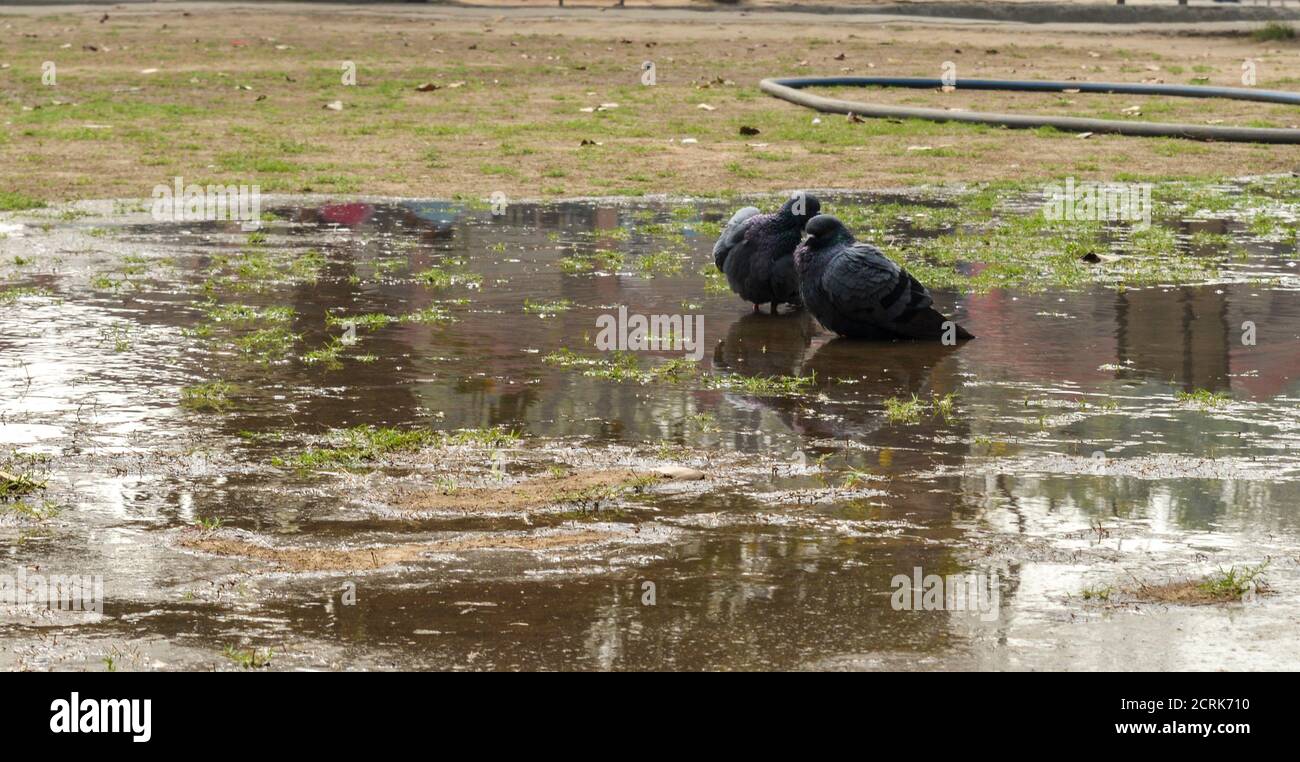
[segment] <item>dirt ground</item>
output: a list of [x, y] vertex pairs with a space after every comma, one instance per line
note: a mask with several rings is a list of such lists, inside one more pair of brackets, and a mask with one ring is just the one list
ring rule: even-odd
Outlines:
[[612, 532], [578, 531], [533, 535], [486, 535], [428, 542], [345, 549], [280, 547], [266, 546], [241, 537], [191, 531], [178, 539], [177, 544], [182, 548], [214, 554], [270, 563], [276, 568], [291, 571], [361, 571], [381, 568], [414, 561], [428, 554], [486, 550], [541, 550], [593, 544], [615, 537]]
[[[1261, 88], [1296, 89], [1300, 44], [1220, 32], [1205, 37], [1121, 27], [1103, 31], [851, 15], [576, 9], [561, 14], [531, 9], [404, 6], [357, 8], [182, 4], [80, 8], [10, 8], [0, 13], [1, 209], [80, 198], [142, 197], [179, 175], [189, 182], [259, 185], [263, 191], [483, 197], [500, 190], [513, 198], [663, 193], [717, 195], [811, 187], [889, 187], [992, 180], [1209, 178], [1296, 170], [1300, 148], [1007, 130], [914, 121], [853, 123], [776, 100], [757, 90], [760, 78], [783, 75], [897, 75], [938, 77], [950, 61], [958, 77], [1036, 78], [1239, 85], [1248, 60]], [[1300, 125], [1296, 108], [1255, 103], [1064, 94], [973, 93], [956, 90], [847, 92], [849, 98], [958, 109], [1065, 113], [1082, 116], [1284, 127]], [[655, 85], [642, 85], [644, 62], [654, 62]], [[355, 87], [342, 82], [355, 66]]]

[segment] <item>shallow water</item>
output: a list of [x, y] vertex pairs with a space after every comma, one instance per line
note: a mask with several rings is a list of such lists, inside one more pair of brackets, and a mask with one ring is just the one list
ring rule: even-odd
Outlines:
[[[502, 213], [451, 202], [282, 202], [259, 244], [233, 223], [155, 223], [142, 213], [84, 216], [29, 213], [6, 220], [0, 245], [6, 287], [32, 290], [0, 304], [0, 446], [48, 456], [48, 500], [61, 511], [40, 521], [0, 512], [5, 568], [104, 575], [104, 617], [0, 608], [0, 666], [45, 669], [164, 668], [236, 668], [225, 647], [271, 649], [273, 668], [596, 669], [889, 668], [898, 669], [1300, 668], [1293, 646], [1300, 586], [1298, 395], [1300, 311], [1293, 249], [1251, 237], [1240, 223], [1208, 221], [1245, 247], [1213, 283], [1190, 286], [960, 295], [936, 290], [936, 302], [980, 338], [960, 346], [837, 341], [804, 315], [751, 314], [749, 305], [704, 287], [722, 205], [596, 201], [511, 205]], [[524, 435], [517, 448], [465, 452], [465, 474], [535, 474], [541, 462], [685, 463], [710, 474], [704, 484], [653, 489], [592, 512], [400, 515], [383, 504], [387, 485], [428, 483], [449, 473], [417, 460], [356, 471], [301, 471], [273, 465], [335, 429], [363, 425], [452, 430], [501, 426]], [[563, 348], [592, 358], [599, 315], [629, 313], [703, 315], [703, 371], [721, 376], [816, 376], [804, 392], [764, 396], [709, 384], [619, 381], [542, 361]], [[430, 553], [395, 567], [346, 573], [271, 571], [249, 559], [213, 556], [177, 544], [199, 518], [254, 542], [334, 548], [578, 527], [610, 530], [615, 540], [561, 550]], [[1191, 606], [1082, 599], [1082, 590], [1160, 583], [1267, 560], [1268, 593], [1243, 603]], [[891, 579], [922, 572], [996, 576], [994, 614], [893, 608]], [[204, 302], [292, 308], [289, 349], [262, 362], [233, 343], [268, 320], [232, 327], [209, 318]], [[347, 332], [340, 316], [405, 315], [440, 307], [453, 321], [359, 326], [333, 362], [303, 360]], [[891, 422], [884, 400], [951, 395], [953, 410]], [[182, 389], [217, 380], [232, 384], [229, 409], [182, 407]], [[621, 251], [622, 264], [572, 272], [561, 258]], [[266, 250], [269, 263], [220, 264], [251, 247]], [[1230, 398], [1208, 406], [1176, 398], [1200, 389]], [[827, 210], [880, 199], [831, 196]], [[433, 268], [452, 282], [432, 285], [413, 276]], [[684, 352], [644, 353], [646, 368]], [[1242, 343], [1243, 322], [1256, 324], [1255, 344]]]

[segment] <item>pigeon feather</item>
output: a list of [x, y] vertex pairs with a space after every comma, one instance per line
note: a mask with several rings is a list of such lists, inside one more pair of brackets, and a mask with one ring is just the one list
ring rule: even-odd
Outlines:
[[783, 303], [798, 305], [800, 301], [798, 278], [792, 254], [799, 243], [803, 227], [821, 209], [818, 200], [811, 195], [797, 194], [774, 213], [765, 214], [753, 207], [747, 207], [734, 213], [714, 247], [714, 263], [726, 276], [730, 288], [744, 299], [754, 304], [756, 311], [761, 304], [771, 303], [774, 312], [777, 305]]
[[[809, 239], [799, 246], [795, 254], [803, 302], [826, 328], [844, 336], [875, 339], [898, 338], [939, 340], [948, 332], [950, 321], [933, 307], [933, 299], [928, 289], [904, 269], [871, 244], [857, 242], [840, 221], [823, 215], [808, 223]], [[962, 327], [952, 323], [952, 337], [959, 339], [974, 338]]]

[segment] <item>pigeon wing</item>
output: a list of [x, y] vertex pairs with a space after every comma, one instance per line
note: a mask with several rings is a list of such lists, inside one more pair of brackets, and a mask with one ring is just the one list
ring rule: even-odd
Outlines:
[[723, 230], [713, 250], [715, 265], [721, 271], [728, 256], [744, 242], [747, 222], [756, 215], [760, 214], [760, 210], [753, 206], [740, 209], [732, 217]]
[[[933, 308], [933, 300], [928, 289], [903, 268], [886, 257], [876, 247], [862, 243], [856, 243], [844, 248], [828, 268], [823, 281], [836, 310], [863, 326], [869, 325], [899, 336], [915, 339], [940, 339], [949, 325], [949, 319]], [[963, 327], [955, 326], [955, 338], [962, 339], [974, 338]]]
[[908, 273], [870, 244], [856, 243], [840, 247], [822, 275], [822, 285], [837, 313], [851, 320], [890, 329], [908, 312], [927, 308], [931, 301], [927, 290]]

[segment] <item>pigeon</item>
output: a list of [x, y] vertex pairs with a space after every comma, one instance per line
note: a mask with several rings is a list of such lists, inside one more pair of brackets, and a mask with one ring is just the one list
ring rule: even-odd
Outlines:
[[797, 247], [794, 255], [803, 303], [827, 329], [845, 337], [873, 339], [965, 340], [975, 337], [932, 307], [933, 301], [928, 289], [874, 246], [858, 242], [839, 220], [830, 215], [813, 217], [806, 225], [807, 239]]
[[798, 306], [800, 302], [798, 282], [792, 255], [800, 240], [805, 224], [819, 213], [820, 203], [814, 196], [797, 193], [775, 213], [764, 214], [754, 207], [746, 207], [736, 212], [725, 227], [714, 248], [714, 261], [718, 269], [725, 274], [732, 290], [754, 305], [754, 312], [758, 312], [762, 304], [770, 303], [773, 315], [781, 303]]

